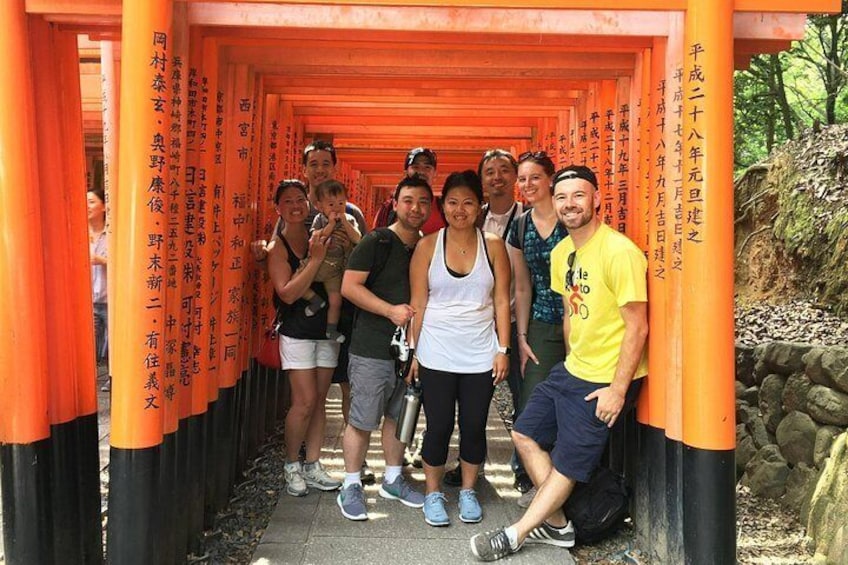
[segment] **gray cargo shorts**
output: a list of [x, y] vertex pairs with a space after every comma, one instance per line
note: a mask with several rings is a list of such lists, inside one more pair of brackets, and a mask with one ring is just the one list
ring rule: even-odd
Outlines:
[[350, 409], [348, 422], [356, 428], [365, 431], [374, 431], [380, 428], [381, 419], [385, 416], [396, 421], [399, 417], [406, 386], [404, 381], [396, 377], [394, 360], [383, 360], [364, 357], [350, 354], [348, 372], [350, 384]]

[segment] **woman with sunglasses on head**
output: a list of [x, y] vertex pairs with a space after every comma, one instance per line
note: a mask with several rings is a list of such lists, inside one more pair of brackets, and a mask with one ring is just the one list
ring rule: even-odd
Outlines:
[[[546, 378], [551, 368], [566, 358], [562, 327], [564, 310], [561, 298], [551, 290], [550, 265], [550, 254], [553, 248], [567, 236], [567, 231], [558, 221], [552, 201], [555, 166], [546, 152], [525, 152], [518, 158], [518, 186], [531, 209], [523, 213], [510, 235], [507, 246], [512, 264], [515, 281], [515, 313], [522, 378], [516, 418], [524, 408], [535, 386]], [[532, 490], [518, 501], [522, 506], [530, 501], [536, 491]]]
[[[305, 309], [310, 303], [302, 297], [309, 288], [326, 298], [324, 285], [313, 281], [327, 250], [327, 238], [318, 230], [310, 236], [304, 221], [309, 211], [306, 186], [298, 180], [284, 180], [279, 184], [275, 196], [275, 206], [285, 226], [274, 235], [275, 245], [269, 250], [268, 271], [275, 291], [274, 300], [283, 321], [280, 338], [282, 369], [287, 371], [291, 389], [291, 407], [286, 417], [285, 428], [286, 462], [284, 469], [287, 493], [293, 496], [306, 496], [310, 487], [325, 491], [337, 490], [342, 484], [328, 475], [319, 461], [320, 450], [324, 438], [325, 416], [325, 400], [339, 356], [339, 343], [326, 337], [327, 309], [308, 317]], [[302, 465], [299, 459], [299, 450], [304, 441], [306, 446], [306, 454]], [[302, 270], [298, 268], [307, 257], [311, 258]]]
[[459, 403], [460, 451], [462, 484], [459, 496], [459, 516], [464, 523], [475, 523], [482, 520], [482, 511], [474, 491], [478, 470], [486, 456], [486, 420], [495, 385], [507, 376], [509, 369], [510, 309], [510, 266], [504, 243], [498, 235], [483, 233], [475, 226], [483, 198], [482, 186], [476, 173], [470, 170], [449, 175], [441, 192], [447, 226], [423, 238], [416, 247], [410, 267], [411, 305], [415, 312], [412, 327], [413, 342], [417, 347], [411, 370], [414, 377], [420, 379], [427, 429], [423, 442], [422, 457], [426, 480], [425, 521], [432, 526], [446, 526], [450, 524], [441, 485], [450, 439], [454, 429], [456, 408]]

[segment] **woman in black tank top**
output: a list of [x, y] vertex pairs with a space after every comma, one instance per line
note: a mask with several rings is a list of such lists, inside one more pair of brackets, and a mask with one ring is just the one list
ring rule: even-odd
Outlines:
[[[324, 490], [335, 490], [342, 484], [328, 476], [318, 460], [324, 435], [325, 419], [325, 401], [338, 356], [338, 343], [326, 339], [326, 309], [311, 317], [305, 315], [306, 301], [301, 297], [309, 287], [319, 294], [325, 292], [322, 284], [313, 281], [326, 251], [326, 243], [317, 231], [311, 239], [303, 220], [309, 212], [305, 186], [299, 180], [281, 182], [275, 196], [276, 208], [284, 223], [284, 228], [274, 236], [275, 243], [269, 253], [268, 271], [274, 288], [274, 299], [281, 312], [281, 345], [283, 370], [287, 370], [291, 388], [291, 408], [286, 418], [285, 433], [287, 462], [285, 469], [287, 492], [294, 496], [302, 496], [308, 493], [308, 487]], [[305, 440], [306, 456], [303, 466], [298, 460], [299, 449]], [[311, 259], [302, 270], [298, 271], [300, 264], [308, 255]]]

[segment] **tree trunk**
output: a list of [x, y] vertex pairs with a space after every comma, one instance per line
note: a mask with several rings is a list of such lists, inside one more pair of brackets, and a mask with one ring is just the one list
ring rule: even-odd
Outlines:
[[770, 54], [771, 74], [773, 78], [772, 88], [774, 96], [781, 115], [786, 136], [787, 139], [794, 139], [794, 115], [787, 98], [783, 75], [783, 69], [778, 54]]

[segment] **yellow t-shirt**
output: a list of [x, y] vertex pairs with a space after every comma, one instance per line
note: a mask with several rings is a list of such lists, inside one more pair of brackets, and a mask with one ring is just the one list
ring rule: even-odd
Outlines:
[[[597, 383], [611, 383], [614, 378], [626, 326], [618, 308], [630, 302], [647, 302], [646, 257], [630, 239], [603, 223], [589, 241], [576, 252], [573, 268], [573, 286], [566, 289], [568, 257], [575, 249], [572, 237], [567, 237], [551, 251], [551, 289], [566, 298], [566, 313], [569, 317], [570, 331], [568, 339], [569, 352], [564, 365], [570, 373], [584, 380]], [[644, 351], [634, 377], [639, 378], [647, 375], [647, 351]]]

